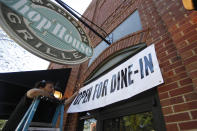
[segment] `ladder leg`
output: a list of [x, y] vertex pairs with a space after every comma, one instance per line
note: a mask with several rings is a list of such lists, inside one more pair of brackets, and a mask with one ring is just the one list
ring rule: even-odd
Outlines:
[[26, 122], [25, 123], [25, 124], [22, 131], [27, 131], [27, 129], [28, 129], [31, 122], [35, 113], [37, 108], [40, 101], [40, 99], [36, 99], [32, 108]]
[[52, 122], [52, 127], [55, 127], [56, 125], [56, 124], [58, 117], [59, 114], [61, 109], [61, 105], [57, 105], [59, 106], [56, 108], [56, 111], [53, 117]]
[[23, 127], [28, 116], [34, 104], [34, 102], [32, 102], [31, 106], [30, 106], [25, 114], [17, 127], [15, 131], [21, 131], [22, 127]]
[[60, 121], [60, 126], [59, 124], [60, 128], [60, 131], [63, 131], [63, 123], [64, 111], [64, 104], [59, 105], [61, 106], [61, 110]]

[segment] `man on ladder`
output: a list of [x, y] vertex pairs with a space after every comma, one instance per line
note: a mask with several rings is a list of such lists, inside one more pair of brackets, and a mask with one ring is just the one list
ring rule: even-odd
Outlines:
[[[43, 96], [55, 99], [54, 95], [54, 83], [52, 82], [43, 80], [37, 83], [36, 83], [34, 88], [29, 90], [22, 98], [17, 106], [13, 112], [10, 116], [7, 122], [2, 131], [15, 131], [15, 130], [19, 124], [25, 114], [32, 103], [33, 99], [39, 96]], [[70, 104], [74, 99], [78, 93], [79, 92], [75, 92], [70, 98], [64, 101], [64, 105], [66, 106]]]

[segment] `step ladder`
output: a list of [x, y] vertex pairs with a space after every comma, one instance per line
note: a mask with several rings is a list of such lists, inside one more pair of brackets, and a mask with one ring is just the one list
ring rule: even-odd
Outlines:
[[[35, 98], [32, 103], [30, 107], [28, 109], [21, 121], [17, 127], [15, 131], [62, 131], [63, 129], [63, 125], [64, 107], [64, 100], [59, 101], [59, 100], [46, 97], [42, 96], [38, 96], [40, 97]], [[49, 124], [36, 122], [32, 122], [32, 120], [39, 104], [41, 100], [44, 101], [49, 101], [53, 103], [58, 103], [58, 105], [54, 114], [52, 121], [53, 122]], [[60, 119], [59, 128], [54, 128], [56, 127], [56, 123], [58, 119], [59, 113], [60, 115]], [[31, 126], [37, 126], [35, 127], [29, 127]]]

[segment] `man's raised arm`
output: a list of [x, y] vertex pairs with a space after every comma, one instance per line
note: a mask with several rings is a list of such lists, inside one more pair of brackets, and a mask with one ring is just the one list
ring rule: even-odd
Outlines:
[[71, 97], [66, 100], [65, 99], [64, 105], [66, 106], [70, 104], [78, 94], [78, 91], [74, 93]]

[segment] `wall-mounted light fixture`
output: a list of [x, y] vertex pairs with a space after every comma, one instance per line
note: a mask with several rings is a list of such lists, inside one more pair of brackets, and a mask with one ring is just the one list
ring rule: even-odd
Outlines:
[[58, 99], [62, 99], [63, 96], [61, 92], [56, 90], [55, 89], [54, 96]]

